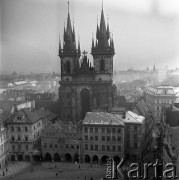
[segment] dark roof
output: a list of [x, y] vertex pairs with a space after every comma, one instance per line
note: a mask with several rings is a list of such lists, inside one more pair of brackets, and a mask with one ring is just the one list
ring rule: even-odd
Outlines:
[[12, 101], [0, 101], [0, 109], [2, 109], [2, 113], [0, 115], [0, 122], [2, 122], [6, 120], [10, 114], [11, 110], [14, 105], [14, 102]]
[[[27, 124], [25, 123], [32, 124], [38, 121], [39, 120], [44, 118], [50, 115], [51, 113], [50, 111], [43, 109], [42, 109], [31, 111], [28, 109], [22, 109], [12, 114], [11, 115], [6, 121], [7, 124], [16, 123], [20, 123]], [[17, 120], [15, 122], [14, 119], [18, 117], [19, 115], [21, 118], [21, 120]]]
[[87, 125], [85, 124], [90, 125], [119, 125], [124, 126], [124, 122], [116, 116], [110, 113], [102, 112], [87, 112], [85, 118], [83, 122], [83, 125]]

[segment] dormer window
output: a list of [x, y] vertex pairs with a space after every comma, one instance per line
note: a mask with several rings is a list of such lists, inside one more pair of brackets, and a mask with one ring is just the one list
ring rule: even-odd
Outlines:
[[22, 118], [19, 114], [17, 117], [17, 120], [21, 120]]
[[40, 99], [40, 95], [39, 96], [38, 94], [37, 99]]

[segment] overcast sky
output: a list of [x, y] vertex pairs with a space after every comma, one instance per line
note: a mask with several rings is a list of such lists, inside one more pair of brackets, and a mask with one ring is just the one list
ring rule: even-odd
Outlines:
[[[137, 69], [148, 68], [152, 68], [154, 64], [158, 67], [163, 68], [167, 65], [171, 68], [179, 67], [179, 4], [178, 0], [103, 0], [105, 18], [109, 17], [109, 24], [110, 30], [113, 34], [115, 49], [116, 53], [114, 57], [114, 70], [125, 70], [131, 68]], [[62, 42], [64, 23], [67, 18], [67, 0], [0, 0], [0, 26], [1, 30], [0, 37], [0, 74], [5, 73], [11, 73], [15, 71], [18, 73], [43, 72], [60, 72], [60, 59], [58, 56], [59, 34]], [[80, 35], [81, 49], [88, 51], [88, 57], [92, 62], [91, 47], [92, 33], [96, 33], [97, 15], [100, 20], [102, 4], [102, 0], [70, 0], [70, 11], [71, 19], [75, 26], [76, 38]]]

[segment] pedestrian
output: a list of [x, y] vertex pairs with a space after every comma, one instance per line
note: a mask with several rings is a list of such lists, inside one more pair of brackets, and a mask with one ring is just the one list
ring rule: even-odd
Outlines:
[[12, 180], [12, 176], [11, 175], [10, 180]]
[[3, 176], [5, 176], [5, 172], [3, 170]]

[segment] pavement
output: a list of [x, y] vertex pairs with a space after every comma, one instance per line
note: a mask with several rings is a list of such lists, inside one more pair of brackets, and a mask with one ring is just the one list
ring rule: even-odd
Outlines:
[[85, 163], [81, 164], [77, 163], [79, 164], [72, 163], [60, 162], [53, 162], [55, 163], [48, 162], [44, 162], [43, 164], [42, 162], [42, 166], [49, 169], [57, 168], [60, 169], [86, 169], [91, 170], [102, 169], [106, 169], [106, 165], [104, 164], [105, 165], [93, 164]]
[[3, 170], [0, 170], [0, 179], [4, 178], [3, 177], [8, 177], [12, 176], [17, 173], [22, 171], [27, 168], [31, 166], [31, 163], [30, 162], [26, 162], [22, 161], [21, 163], [21, 161], [17, 162], [17, 161], [13, 163], [11, 161], [7, 166], [7, 170], [6, 172], [6, 167], [4, 171], [4, 176], [3, 175]]

